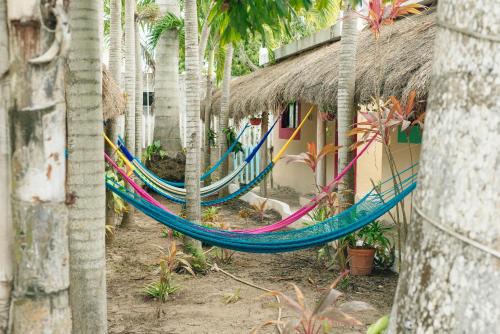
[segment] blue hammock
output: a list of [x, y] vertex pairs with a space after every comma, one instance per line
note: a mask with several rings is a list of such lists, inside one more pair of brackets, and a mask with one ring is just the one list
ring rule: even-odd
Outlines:
[[258, 253], [272, 253], [292, 251], [321, 245], [345, 236], [369, 224], [389, 211], [416, 188], [416, 174], [412, 174], [396, 185], [392, 185], [392, 179], [385, 182], [376, 189], [374, 188], [352, 207], [340, 213], [314, 225], [299, 229], [259, 234], [246, 234], [204, 227], [165, 211], [151, 204], [132, 192], [111, 182], [107, 181], [107, 187], [123, 199], [147, 215], [161, 223], [185, 235], [212, 245], [238, 251]]

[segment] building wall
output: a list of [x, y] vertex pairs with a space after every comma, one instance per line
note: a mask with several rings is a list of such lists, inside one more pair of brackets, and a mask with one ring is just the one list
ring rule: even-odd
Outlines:
[[[375, 141], [370, 147], [359, 159], [356, 166], [356, 199], [360, 198], [373, 188], [372, 181], [376, 184], [392, 177], [387, 157], [382, 144]], [[296, 163], [286, 164], [282, 158], [273, 169], [274, 184], [278, 186], [285, 186], [290, 187], [302, 194], [316, 192], [314, 185], [314, 174], [308, 167], [303, 164]], [[398, 170], [403, 170], [411, 165], [411, 161], [415, 162], [419, 160], [420, 155], [421, 145], [417, 144], [397, 143], [397, 131], [394, 131], [391, 135], [390, 145]], [[316, 142], [316, 130], [317, 108], [315, 107], [313, 113], [307, 121], [301, 131], [301, 139], [293, 141], [286, 152], [286, 154], [298, 154], [307, 150], [307, 142]], [[280, 139], [277, 128], [273, 133], [273, 139], [274, 155], [278, 152], [285, 143], [286, 139]], [[327, 157], [327, 182], [331, 180], [334, 176], [335, 156], [331, 155]], [[335, 122], [327, 122], [327, 136], [326, 143], [334, 143], [335, 126]], [[410, 214], [411, 202], [410, 196], [405, 201], [405, 210], [408, 218]], [[301, 117], [307, 112], [311, 105], [303, 103], [301, 110]], [[382, 219], [391, 219], [388, 215]], [[361, 146], [358, 150], [362, 150]]]
[[[316, 192], [314, 174], [309, 167], [300, 163], [291, 163], [287, 164], [282, 158], [276, 165], [273, 170], [273, 177], [275, 185], [291, 187], [301, 194]], [[284, 155], [294, 155], [307, 151], [307, 142], [316, 142], [316, 135], [317, 107], [315, 106], [313, 112], [301, 130], [301, 136], [300, 140], [294, 140], [288, 148]], [[288, 140], [279, 138], [279, 129], [275, 129], [272, 136], [273, 150], [275, 156]], [[334, 156], [332, 155], [326, 159], [327, 180], [332, 179], [334, 172]], [[334, 122], [327, 122], [327, 134], [326, 143], [334, 143]], [[301, 119], [309, 110], [312, 104], [301, 103]]]

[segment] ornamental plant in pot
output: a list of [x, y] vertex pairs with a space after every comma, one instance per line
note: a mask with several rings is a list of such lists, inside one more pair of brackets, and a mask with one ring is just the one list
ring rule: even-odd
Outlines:
[[391, 228], [382, 226], [381, 222], [374, 221], [349, 237], [349, 245], [347, 249], [349, 259], [350, 271], [352, 275], [368, 275], [372, 272], [374, 265], [374, 259], [376, 252], [384, 252], [391, 247], [390, 242], [386, 235]]
[[257, 126], [261, 124], [262, 120], [261, 118], [253, 117], [251, 118], [250, 119], [250, 124], [254, 126]]

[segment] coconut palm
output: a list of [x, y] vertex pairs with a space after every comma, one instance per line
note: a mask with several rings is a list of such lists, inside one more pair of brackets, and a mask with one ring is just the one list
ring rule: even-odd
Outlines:
[[[185, 0], [185, 51], [186, 79], [186, 176], [186, 192], [187, 210], [188, 218], [193, 221], [199, 222], [201, 213], [200, 204], [200, 176], [201, 146], [200, 98], [200, 82], [198, 36], [198, 29], [197, 6], [196, 0]], [[186, 240], [190, 243], [195, 243], [198, 248], [201, 248], [201, 243], [194, 240]]]
[[0, 0], [0, 185], [2, 185], [0, 191], [0, 231], [3, 231], [0, 235], [0, 333], [6, 333], [8, 324], [10, 293], [12, 282], [12, 224], [10, 216], [10, 172], [8, 133], [7, 106], [9, 105], [8, 96], [9, 83], [6, 75], [9, 65], [7, 18], [6, 4], [5, 0]]
[[[125, 71], [124, 75], [125, 79], [125, 90], [127, 97], [126, 119], [125, 126], [125, 143], [131, 152], [135, 152], [135, 119], [136, 107], [135, 102], [136, 92], [135, 88], [136, 78], [136, 70], [135, 59], [136, 55], [135, 34], [135, 17], [136, 5], [135, 0], [125, 0], [125, 66]], [[131, 222], [133, 218], [134, 210], [131, 205], [127, 205], [127, 210], [124, 215], [123, 219], [123, 223], [127, 224]]]
[[[182, 149], [180, 131], [180, 97], [179, 74], [179, 41], [178, 30], [173, 27], [159, 36], [155, 51], [156, 61], [155, 86], [155, 121], [154, 136], [155, 140], [160, 140], [163, 147], [170, 154], [179, 152]], [[180, 17], [180, 12], [179, 5], [177, 0], [158, 0], [161, 14], [166, 20]]]
[[[18, 11], [7, 11], [10, 37], [10, 64], [16, 64], [9, 68], [8, 78], [10, 85], [11, 100], [17, 103], [7, 104], [12, 115], [18, 115], [9, 120], [9, 129], [14, 129], [16, 136], [12, 136], [10, 145], [11, 159], [10, 171], [12, 188], [10, 193], [14, 234], [15, 274], [9, 320], [11, 333], [71, 333], [71, 314], [69, 304], [69, 267], [67, 206], [74, 200], [74, 196], [66, 192], [66, 165], [65, 160], [66, 138], [66, 109], [64, 85], [65, 81], [65, 62], [70, 35], [67, 8], [58, 0], [50, 9], [55, 20], [45, 20], [50, 29], [43, 28], [38, 7], [21, 6], [24, 25], [17, 24], [21, 18]], [[44, 49], [45, 41], [53, 41], [52, 45], [38, 56], [33, 55], [34, 50]], [[8, 40], [1, 28], [1, 41]], [[27, 30], [35, 33], [26, 34]], [[0, 19], [3, 27], [5, 21]]]
[[140, 36], [140, 26], [139, 15], [136, 15], [135, 26], [135, 62], [136, 71], [135, 98], [135, 156], [141, 157], [142, 153], [142, 149], [143, 127], [142, 123], [143, 117], [143, 73], [142, 50]]
[[[109, 71], [112, 77], [118, 85], [121, 85], [122, 67], [122, 0], [109, 0], [108, 5], [109, 3], [109, 29], [104, 30], [108, 31], [109, 39], [109, 60], [108, 58]], [[124, 122], [124, 115], [119, 115], [115, 118], [109, 120], [105, 130], [108, 137], [112, 139], [115, 143], [117, 140], [119, 135], [123, 136], [123, 133], [119, 133], [119, 128]], [[109, 191], [106, 192], [106, 225], [113, 226], [115, 222], [115, 213], [112, 193]], [[107, 147], [107, 153], [111, 155], [111, 147]]]
[[497, 21], [499, 10], [497, 1], [453, 0], [441, 0], [437, 9], [440, 22], [436, 36], [431, 88], [428, 101], [418, 183], [405, 253], [403, 269], [400, 276], [388, 333], [425, 333], [496, 333], [500, 325], [499, 251], [500, 229], [498, 222], [500, 202], [499, 190], [500, 156], [498, 145], [500, 134], [500, 106], [499, 102], [500, 48], [500, 26], [490, 24]]
[[[218, 155], [220, 158], [228, 148], [226, 136], [226, 131], [228, 128], [230, 95], [231, 73], [233, 60], [233, 47], [232, 42], [226, 45], [223, 77], [222, 84], [221, 108], [219, 116], [219, 129], [218, 140], [219, 150]], [[229, 164], [226, 158], [219, 169], [220, 177], [222, 177], [228, 174], [229, 168]], [[227, 189], [220, 190], [220, 196], [225, 197], [227, 194]]]
[[[342, 33], [339, 60], [339, 69], [337, 119], [338, 143], [341, 147], [338, 152], [338, 169], [343, 171], [353, 158], [353, 152], [350, 148], [353, 143], [354, 139], [349, 133], [356, 117], [356, 112], [354, 102], [356, 71], [356, 60], [358, 32], [357, 21], [357, 15], [353, 10], [353, 5], [347, 1], [344, 6], [344, 12]], [[354, 200], [354, 169], [349, 169], [339, 187], [339, 205], [342, 210], [353, 204]]]
[[70, 22], [72, 38], [68, 62], [66, 94], [67, 108], [67, 150], [68, 154], [67, 165], [67, 190], [75, 199], [68, 207], [69, 218], [70, 276], [70, 300], [73, 316], [73, 333], [104, 333], [107, 328], [106, 305], [105, 238], [105, 190], [102, 178], [104, 171], [103, 153], [104, 145], [101, 136], [103, 129], [101, 55], [99, 22], [102, 18], [98, 2], [75, 0], [70, 3]]

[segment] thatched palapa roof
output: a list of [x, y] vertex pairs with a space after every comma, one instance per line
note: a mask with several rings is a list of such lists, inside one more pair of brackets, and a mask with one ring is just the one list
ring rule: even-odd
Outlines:
[[[432, 55], [436, 30], [434, 9], [429, 9], [427, 12], [402, 19], [389, 26], [384, 26], [377, 43], [369, 29], [361, 32], [358, 40], [356, 74], [356, 103], [370, 102], [379, 86], [382, 98], [394, 95], [405, 100], [409, 92], [414, 89], [417, 93], [417, 100], [421, 101], [419, 107], [424, 109], [430, 82]], [[236, 120], [270, 110], [277, 111], [280, 107], [292, 101], [300, 100], [328, 107], [334, 111], [337, 102], [338, 64], [340, 42], [335, 42], [291, 57], [242, 77], [233, 80], [231, 86], [230, 113]], [[213, 105], [214, 112], [219, 112], [221, 92], [219, 91], [214, 94]]]
[[119, 86], [114, 80], [108, 70], [103, 65], [102, 76], [102, 100], [103, 116], [104, 120], [113, 119], [120, 115], [124, 114], [126, 109], [126, 99], [124, 94], [121, 90]]

